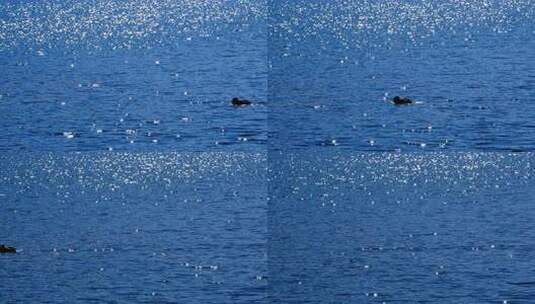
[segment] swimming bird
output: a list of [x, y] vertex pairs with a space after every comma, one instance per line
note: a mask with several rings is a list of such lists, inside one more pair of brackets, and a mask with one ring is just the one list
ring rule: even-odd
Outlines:
[[8, 246], [6, 246], [2, 244], [0, 246], [0, 253], [16, 253], [16, 248]]
[[251, 105], [253, 103], [250, 101], [245, 99], [241, 99], [237, 97], [235, 97], [231, 100], [231, 104], [234, 106], [239, 107]]
[[416, 103], [414, 101], [408, 98], [404, 97], [395, 96], [392, 100], [392, 103], [396, 105], [403, 105]]

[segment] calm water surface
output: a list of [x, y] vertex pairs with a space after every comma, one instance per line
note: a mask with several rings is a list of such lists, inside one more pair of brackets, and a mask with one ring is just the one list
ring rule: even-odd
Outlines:
[[532, 203], [535, 198], [533, 168], [535, 159], [533, 154], [473, 153], [454, 154], [416, 153], [411, 154], [373, 153], [349, 155], [332, 152], [320, 154], [302, 153], [270, 157], [269, 256], [269, 299], [275, 303], [532, 303], [535, 283], [532, 264], [535, 246], [532, 224], [535, 213]]
[[[267, 57], [265, 11], [265, 3], [261, 1], [105, 1], [30, 2], [9, 0], [0, 5], [0, 64], [2, 71], [0, 78], [0, 150], [92, 151], [99, 150], [159, 151], [179, 150], [184, 151], [260, 151], [266, 144]], [[235, 96], [255, 100], [254, 106], [238, 109], [231, 106], [229, 101]]]
[[267, 232], [266, 215], [267, 211], [265, 175], [266, 169], [265, 154], [216, 153], [182, 154], [178, 153], [113, 153], [0, 155], [0, 241], [18, 248], [17, 255], [0, 254], [0, 303], [106, 302], [111, 303], [175, 303], [179, 301], [189, 303], [265, 303], [267, 266], [266, 247]]
[[[0, 255], [0, 298], [18, 302], [109, 302], [262, 303], [499, 303], [528, 303], [534, 298], [533, 259], [533, 155], [504, 152], [534, 150], [535, 4], [532, 0], [444, 1], [234, 0], [8, 1], [0, 3], [0, 242], [18, 247], [19, 255]], [[395, 107], [387, 101], [397, 94], [417, 99], [417, 105]], [[233, 108], [228, 102], [235, 95], [255, 101], [251, 107]], [[392, 151], [431, 152], [407, 154]]]
[[[534, 1], [327, 1], [282, 1], [272, 1], [270, 14], [269, 58], [270, 142], [276, 150], [297, 149], [319, 146], [338, 146], [338, 150], [409, 151], [429, 150], [438, 151], [519, 151], [532, 150], [535, 146], [533, 116], [534, 111], [535, 59], [532, 50], [535, 46]], [[413, 106], [394, 106], [387, 101], [396, 95], [407, 96], [421, 103]]]

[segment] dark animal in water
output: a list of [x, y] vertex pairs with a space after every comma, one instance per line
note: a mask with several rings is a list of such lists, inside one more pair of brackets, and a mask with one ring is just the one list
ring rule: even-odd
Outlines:
[[237, 97], [235, 97], [231, 100], [231, 104], [234, 106], [238, 107], [251, 105], [253, 103], [250, 101], [245, 99], [241, 99]]
[[414, 102], [414, 101], [408, 98], [396, 96], [392, 99], [392, 102], [396, 105], [400, 105], [413, 104]]
[[0, 253], [16, 253], [16, 248], [8, 246], [6, 246], [2, 244], [1, 246], [0, 244]]

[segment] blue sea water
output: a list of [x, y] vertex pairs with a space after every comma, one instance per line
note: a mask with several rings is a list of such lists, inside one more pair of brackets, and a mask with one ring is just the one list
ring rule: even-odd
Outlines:
[[271, 303], [533, 303], [534, 249], [532, 222], [534, 216], [533, 201], [535, 197], [533, 172], [534, 154], [476, 153], [344, 153], [313, 153], [273, 154], [270, 158], [269, 213], [268, 217], [269, 293]]
[[265, 303], [267, 266], [266, 245], [267, 236], [266, 167], [266, 155], [247, 153], [103, 153], [50, 153], [17, 155], [13, 153], [0, 155], [0, 241], [17, 248], [17, 254], [0, 254], [0, 303], [103, 303]]
[[[259, 152], [266, 144], [267, 52], [266, 41], [265, 4], [261, 1], [61, 1], [46, 2], [6, 1], [0, 5], [0, 65], [2, 69], [0, 80], [0, 150], [61, 151], [248, 151]], [[255, 100], [254, 106], [245, 108], [231, 107], [230, 100], [236, 96]]]
[[[534, 5], [531, 1], [288, 1], [272, 1], [270, 8], [269, 65], [269, 93], [270, 108], [269, 119], [271, 146], [276, 150], [301, 150], [316, 146], [338, 146], [338, 150], [351, 151], [422, 151], [525, 151], [534, 149], [533, 92], [535, 81], [535, 60], [532, 50], [535, 45]], [[397, 95], [410, 97], [420, 103], [412, 106], [395, 106], [387, 101]]]
[[[266, 145], [267, 87], [266, 4], [261, 1], [193, 1], [187, 0], [129, 1], [100, 0], [96, 1], [3, 1], [0, 5], [0, 193], [0, 244], [17, 247], [17, 254], [0, 254], [0, 303], [177, 303], [265, 303], [267, 288], [267, 223]], [[254, 105], [244, 108], [233, 107], [229, 101], [236, 96], [253, 100]]]
[[[313, 146], [338, 146], [341, 151], [418, 151], [422, 149], [440, 151], [527, 151], [533, 148], [532, 90], [535, 79], [533, 50], [535, 40], [534, 7], [531, 0], [466, 2], [458, 1], [268, 1], [117, 1], [33, 2], [5, 1], [0, 8], [0, 62], [3, 71], [0, 86], [1, 150], [89, 151], [101, 150], [156, 151], [245, 151], [301, 149]], [[407, 96], [420, 102], [415, 106], [397, 107], [387, 102], [395, 95]], [[254, 106], [236, 109], [228, 104], [234, 95], [253, 100]], [[267, 145], [268, 132], [273, 140]]]
[[[532, 245], [533, 155], [529, 153], [535, 146], [533, 131], [535, 68], [535, 3], [531, 0], [432, 1], [340, 0], [138, 0], [26, 1], [6, 0], [0, 7], [0, 243], [18, 247], [17, 255], [0, 255], [0, 301], [14, 302], [209, 303], [529, 303], [533, 297]], [[395, 106], [387, 102], [396, 94], [416, 99], [416, 105]], [[250, 107], [233, 107], [229, 101], [236, 96], [254, 101]]]

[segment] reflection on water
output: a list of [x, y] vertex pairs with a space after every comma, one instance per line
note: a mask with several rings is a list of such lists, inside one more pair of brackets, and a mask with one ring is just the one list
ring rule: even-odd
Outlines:
[[[532, 154], [481, 154], [474, 151], [524, 151], [533, 149], [535, 64], [535, 8], [531, 0], [483, 1], [289, 0], [179, 0], [7, 1], [0, 4], [0, 205], [0, 242], [19, 248], [16, 255], [0, 256], [0, 302], [5, 294], [15, 302], [84, 302], [108, 300], [121, 302], [254, 303], [339, 303], [464, 302], [528, 303], [533, 297], [533, 207]], [[388, 101], [397, 94], [417, 100], [415, 105], [395, 106]], [[252, 100], [251, 106], [235, 107], [229, 102], [234, 97]], [[388, 153], [348, 154], [333, 151], [388, 151]], [[391, 153], [391, 151], [434, 151], [428, 154]], [[293, 154], [278, 152], [303, 149], [307, 152]], [[453, 149], [465, 154], [439, 154]]]
[[268, 243], [270, 295], [272, 301], [288, 303], [453, 303], [529, 303], [532, 299], [533, 270], [531, 266], [535, 245], [531, 225], [534, 214], [532, 203], [535, 196], [532, 169], [535, 159], [532, 154], [405, 154], [373, 153], [352, 155], [332, 153], [309, 154], [298, 153], [289, 155], [270, 154], [270, 178], [269, 239]]
[[260, 154], [218, 153], [181, 154], [177, 153], [104, 153], [100, 154], [82, 153], [83, 154], [0, 155], [0, 202], [1, 242], [18, 248], [17, 255], [0, 255], [0, 299], [16, 302], [72, 302], [109, 301], [144, 303], [176, 303], [177, 299], [189, 303], [265, 303], [266, 277], [266, 215], [265, 156]]
[[[531, 150], [535, 145], [532, 135], [533, 91], [535, 80], [535, 59], [532, 51], [535, 41], [534, 7], [531, 1], [375, 1], [274, 1], [271, 9], [269, 50], [270, 68], [269, 72], [270, 130], [274, 148], [281, 150], [320, 146], [335, 139], [338, 150], [409, 151], [433, 150], [492, 151], [518, 151]], [[415, 106], [396, 107], [386, 101], [397, 95], [408, 96], [422, 103]]]
[[8, 0], [0, 4], [0, 48], [5, 49], [31, 48], [41, 55], [47, 54], [43, 49], [95, 50], [110, 49], [149, 49], [157, 46], [181, 43], [183, 39], [190, 39], [198, 37], [215, 37], [223, 33], [245, 30], [265, 17], [267, 7], [265, 1], [247, 0], [232, 1], [190, 0], [130, 0], [126, 1], [106, 0], [91, 1], [87, 0], [77, 1], [72, 0], [44, 2], [36, 1], [16, 1]]
[[[9, 1], [0, 5], [0, 64], [3, 68], [0, 84], [0, 125], [4, 131], [0, 136], [0, 150], [93, 151], [97, 150], [144, 151], [260, 151], [266, 142], [266, 95], [267, 87], [265, 2], [260, 1], [70, 1], [59, 3]], [[253, 100], [253, 106], [243, 109], [232, 108], [229, 101], [236, 96]]]

